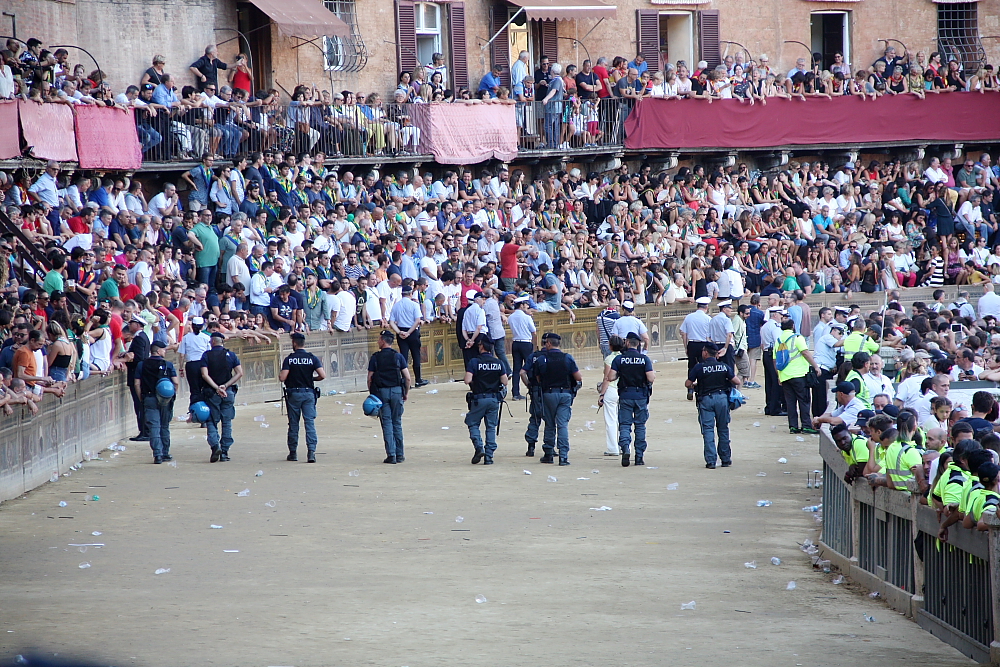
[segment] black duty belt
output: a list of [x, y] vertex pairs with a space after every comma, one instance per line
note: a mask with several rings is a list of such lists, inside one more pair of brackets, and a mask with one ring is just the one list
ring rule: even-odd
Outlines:
[[571, 389], [567, 387], [551, 387], [553, 388], [543, 389], [543, 393], [571, 393]]
[[287, 391], [291, 392], [300, 391], [305, 391], [312, 392], [313, 390], [312, 388], [302, 387], [296, 387], [292, 388], [287, 388]]
[[717, 394], [723, 393], [727, 393], [727, 390], [723, 389], [719, 389], [705, 393], [699, 393], [697, 398], [700, 398]]
[[476, 394], [472, 395], [473, 400], [477, 400], [491, 398], [499, 398], [499, 392], [492, 392], [494, 393]]

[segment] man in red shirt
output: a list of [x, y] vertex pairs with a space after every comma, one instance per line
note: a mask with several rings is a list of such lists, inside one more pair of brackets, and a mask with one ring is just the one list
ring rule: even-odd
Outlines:
[[460, 308], [464, 308], [468, 307], [469, 303], [466, 293], [471, 289], [478, 291], [478, 287], [475, 283], [475, 279], [476, 269], [469, 265], [463, 272], [463, 277], [460, 283], [461, 287], [459, 294], [460, 298]]
[[599, 87], [597, 93], [599, 98], [604, 99], [611, 95], [611, 87], [609, 73], [607, 67], [607, 59], [604, 57], [599, 57], [597, 64], [593, 69], [598, 78]]
[[79, 215], [68, 218], [67, 224], [75, 235], [92, 233], [91, 232], [95, 216], [95, 209], [89, 206], [82, 209]]
[[504, 291], [509, 292], [515, 291], [516, 287], [516, 281], [520, 273], [520, 265], [518, 261], [520, 252], [529, 250], [530, 246], [523, 246], [519, 244], [520, 238], [514, 242], [514, 236], [509, 232], [505, 232], [502, 238], [504, 244], [501, 249], [500, 254], [500, 283]]

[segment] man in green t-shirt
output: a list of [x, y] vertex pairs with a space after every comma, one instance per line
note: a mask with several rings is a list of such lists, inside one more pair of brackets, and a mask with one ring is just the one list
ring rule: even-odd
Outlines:
[[127, 269], [122, 265], [116, 265], [111, 278], [107, 279], [102, 284], [97, 297], [98, 302], [119, 299], [120, 295], [120, 288], [128, 284]]
[[66, 261], [64, 256], [60, 254], [55, 254], [51, 260], [52, 268], [46, 275], [44, 279], [43, 286], [44, 291], [50, 295], [55, 291], [64, 292], [65, 288], [64, 278], [62, 271], [65, 266]]
[[212, 220], [212, 212], [207, 209], [202, 209], [199, 214], [198, 223], [193, 227], [192, 231], [201, 247], [196, 249], [195, 258], [197, 269], [196, 280], [207, 285], [210, 292], [215, 293], [215, 286], [220, 254], [219, 237], [211, 224]]

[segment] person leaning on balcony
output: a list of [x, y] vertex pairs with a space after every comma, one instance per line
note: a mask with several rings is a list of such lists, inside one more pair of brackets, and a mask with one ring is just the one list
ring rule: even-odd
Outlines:
[[492, 67], [491, 71], [485, 74], [481, 80], [477, 92], [488, 91], [491, 98], [497, 97], [498, 90], [502, 84], [500, 78], [503, 68], [501, 64], [497, 64]]

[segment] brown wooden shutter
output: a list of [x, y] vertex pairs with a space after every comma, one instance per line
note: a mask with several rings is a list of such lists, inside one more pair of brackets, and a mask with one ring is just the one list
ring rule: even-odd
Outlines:
[[[508, 12], [506, 5], [490, 7], [490, 36], [497, 35], [491, 43], [491, 65], [500, 65], [503, 69], [501, 76], [501, 83], [509, 88], [511, 84], [510, 79], [510, 43], [507, 28], [503, 26], [508, 22]], [[502, 26], [503, 30], [496, 34]]]
[[699, 34], [700, 60], [706, 60], [710, 69], [722, 64], [720, 41], [720, 10], [703, 10], [699, 12]]
[[642, 54], [648, 64], [650, 73], [661, 70], [660, 57], [659, 16], [659, 10], [650, 10], [640, 9], [636, 11], [637, 23], [637, 52]]
[[408, 71], [412, 73], [418, 64], [415, 24], [415, 8], [413, 2], [406, 0], [396, 0], [396, 8], [397, 24], [396, 28], [397, 48], [397, 60], [399, 72]]
[[558, 62], [558, 56], [557, 21], [553, 20], [544, 20], [540, 22], [541, 42], [541, 54], [549, 58], [550, 63], [554, 63]]
[[456, 91], [462, 88], [467, 88], [469, 84], [466, 39], [466, 26], [464, 2], [453, 2], [449, 5], [450, 17], [450, 38], [451, 68], [453, 83], [452, 87]]

